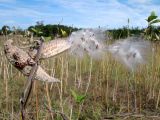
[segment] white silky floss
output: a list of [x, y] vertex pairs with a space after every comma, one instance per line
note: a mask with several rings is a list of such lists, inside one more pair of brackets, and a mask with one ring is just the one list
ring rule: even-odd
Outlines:
[[141, 39], [137, 38], [132, 37], [134, 38], [129, 38], [122, 40], [120, 40], [109, 46], [108, 49], [112, 54], [115, 58], [115, 59], [119, 61], [125, 65], [129, 68], [133, 70], [138, 66], [136, 65], [143, 64], [147, 63], [147, 60], [150, 55], [150, 54], [152, 50], [151, 51], [151, 46], [149, 41], [145, 41]]
[[147, 58], [150, 54], [152, 50], [151, 49], [151, 45], [149, 41], [145, 41], [139, 38], [135, 37], [124, 39], [119, 40], [114, 43], [110, 45], [108, 45], [104, 42], [108, 40], [108, 38], [104, 30], [98, 29], [84, 29], [76, 32], [73, 32], [70, 37], [69, 42], [71, 44], [70, 53], [75, 56], [78, 57], [83, 58], [85, 54], [89, 55], [91, 58], [96, 59], [100, 59], [103, 57], [104, 53], [111, 53], [114, 58], [118, 61], [127, 66], [128, 68], [133, 70], [136, 66], [140, 64], [144, 64], [147, 62]]
[[85, 54], [87, 54], [94, 59], [101, 59], [103, 55], [105, 52], [105, 47], [106, 47], [104, 43], [102, 43], [106, 40], [104, 31], [97, 29], [98, 30], [90, 29], [83, 29], [85, 30], [76, 31], [78, 32], [73, 32], [70, 37], [69, 41], [71, 44], [71, 54], [81, 58], [84, 57]]

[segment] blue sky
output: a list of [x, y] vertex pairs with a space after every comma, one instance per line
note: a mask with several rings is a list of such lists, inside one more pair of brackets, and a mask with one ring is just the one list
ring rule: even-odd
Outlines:
[[136, 27], [136, 26], [140, 27], [144, 27], [147, 26], [147, 22], [145, 21], [146, 17], [150, 14], [150, 12], [154, 10], [160, 17], [160, 0], [0, 0], [0, 28], [4, 25], [15, 26], [19, 26], [22, 28], [26, 28], [31, 25], [35, 25], [36, 21], [44, 21], [44, 24], [57, 24], [59, 23], [71, 26], [90, 28], [94, 28], [100, 26], [107, 28], [118, 28], [126, 25], [127, 24], [127, 20], [129, 17], [131, 26]]

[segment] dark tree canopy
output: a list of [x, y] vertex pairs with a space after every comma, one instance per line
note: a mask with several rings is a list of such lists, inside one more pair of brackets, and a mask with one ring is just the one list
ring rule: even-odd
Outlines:
[[[35, 35], [39, 36], [50, 37], [48, 36], [56, 37], [57, 35], [61, 37], [63, 37], [62, 32], [62, 30], [66, 32], [67, 36], [69, 36], [73, 31], [77, 31], [78, 29], [79, 28], [74, 28], [69, 26], [61, 25], [55, 25], [47, 24], [49, 25], [38, 24], [40, 25], [30, 26], [28, 29], [28, 30], [34, 32]], [[34, 28], [36, 31], [33, 31], [33, 27]], [[37, 31], [39, 33], [41, 34], [37, 34], [36, 32]]]

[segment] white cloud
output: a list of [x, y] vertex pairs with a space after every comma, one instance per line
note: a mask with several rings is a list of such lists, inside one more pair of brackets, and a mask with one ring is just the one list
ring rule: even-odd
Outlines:
[[11, 3], [17, 1], [15, 0], [0, 0], [0, 3]]
[[[118, 27], [123, 27], [121, 26], [127, 25], [127, 19], [129, 18], [131, 22], [131, 26], [146, 26], [145, 18], [149, 15], [152, 10], [158, 11], [159, 9], [159, 5], [154, 4], [149, 0], [130, 0], [123, 2], [125, 3], [120, 2], [117, 0], [81, 0], [56, 0], [52, 1], [48, 0], [33, 0], [35, 1], [39, 1], [35, 4], [36, 3], [26, 5], [24, 4], [15, 4], [11, 5], [5, 4], [0, 3], [0, 6], [6, 7], [10, 9], [1, 9], [0, 7], [0, 17], [7, 21], [10, 20], [17, 18], [17, 24], [21, 18], [23, 23], [24, 18], [31, 22], [27, 22], [25, 19], [25, 24], [34, 24], [32, 23], [38, 20], [44, 20], [45, 23], [58, 23], [63, 17], [63, 24], [76, 25], [74, 26], [85, 27], [95, 27], [101, 25], [99, 26]], [[5, 23], [1, 20], [0, 21], [1, 23]], [[6, 0], [9, 1], [15, 1], [13, 0]], [[159, 16], [160, 14], [160, 10], [158, 14]], [[4, 1], [5, 0], [0, 0], [0, 1]]]
[[129, 0], [127, 1], [133, 4], [135, 3], [142, 4], [148, 4], [152, 1], [150, 0]]
[[[141, 4], [135, 4], [129, 6], [129, 5], [119, 2], [116, 0], [110, 0], [106, 1], [102, 0], [97, 1], [93, 0], [82, 1], [76, 0], [78, 1], [72, 0], [67, 1], [65, 0], [57, 0], [57, 4], [58, 3], [64, 7], [70, 9], [72, 9], [78, 13], [79, 13], [82, 18], [83, 19], [85, 20], [86, 18], [86, 22], [96, 24], [103, 25], [107, 25], [112, 27], [123, 26], [127, 24], [127, 20], [129, 17], [133, 26], [138, 26], [143, 27], [141, 26], [145, 26], [148, 24], [145, 22], [145, 18], [149, 15], [152, 10], [158, 11], [159, 9], [159, 5], [156, 5], [152, 4], [150, 0], [139, 0]], [[131, 0], [130, 3], [132, 2], [136, 2], [138, 3], [138, 0]]]

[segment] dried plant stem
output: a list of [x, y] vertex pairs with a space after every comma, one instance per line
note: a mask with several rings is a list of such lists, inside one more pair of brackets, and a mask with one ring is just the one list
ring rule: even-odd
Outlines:
[[5, 84], [5, 89], [6, 103], [6, 113], [8, 110], [8, 85], [7, 72], [7, 65], [4, 61], [4, 75], [3, 73], [4, 77], [4, 79], [3, 77]]
[[[102, 77], [104, 81], [106, 81], [105, 95], [105, 100], [107, 107], [109, 103], [108, 95], [109, 97], [109, 76], [111, 75], [108, 74], [110, 69], [108, 66], [110, 64], [107, 60], [107, 66], [106, 64], [107, 70], [106, 72], [105, 66], [105, 62], [103, 59], [102, 64], [102, 69], [103, 67], [102, 72]], [[107, 108], [107, 114], [108, 112], [108, 106]], [[107, 76], [106, 74], [107, 72]]]
[[[85, 92], [84, 96], [85, 95], [86, 96], [91, 82], [92, 72], [92, 65], [93, 67], [92, 63], [92, 59], [91, 58], [90, 63], [89, 76], [87, 86]], [[78, 120], [79, 118], [83, 107], [84, 101], [80, 104], [80, 106], [79, 107], [77, 119]]]
[[71, 103], [70, 108], [70, 113], [69, 120], [72, 120], [73, 106]]
[[14, 111], [13, 104], [14, 106], [13, 100], [13, 96], [11, 99], [12, 105], [11, 110], [12, 108], [11, 116], [11, 120], [14, 120]]
[[87, 86], [85, 92], [85, 96], [87, 94], [91, 81], [92, 69], [92, 58], [90, 61], [90, 65], [89, 76]]
[[80, 71], [78, 82], [78, 88], [80, 88], [82, 83], [82, 75], [81, 77], [82, 69], [82, 61], [80, 59], [80, 68], [79, 73]]
[[[46, 82], [46, 87], [45, 88], [47, 96], [48, 105], [50, 110], [52, 110], [51, 100], [49, 94], [48, 82], [47, 84]], [[52, 120], [54, 119], [54, 116], [52, 112], [51, 113]]]
[[128, 87], [129, 82], [128, 81], [130, 80], [125, 80], [126, 82], [126, 88], [127, 100], [127, 109], [128, 111], [126, 112], [130, 113], [130, 96], [129, 91], [130, 93], [129, 89], [129, 85]]
[[61, 84], [60, 93], [60, 103], [62, 114], [63, 112], [63, 79], [62, 81], [63, 77], [64, 71], [64, 67], [63, 63], [64, 65], [63, 60], [63, 56], [61, 59], [61, 64], [62, 62], [61, 66], [62, 64], [61, 69], [61, 79], [60, 86]]
[[78, 72], [78, 59], [76, 59], [76, 64], [75, 77], [75, 88], [77, 85], [77, 81], [78, 77], [77, 79], [78, 74], [77, 76]]
[[65, 87], [65, 91], [67, 91], [68, 82], [69, 74], [69, 66], [68, 68], [69, 64], [67, 60], [66, 67], [66, 73], [65, 82], [66, 86]]
[[35, 59], [36, 64], [33, 66], [30, 72], [30, 75], [29, 75], [25, 91], [23, 92], [20, 100], [21, 104], [20, 103], [21, 107], [21, 112], [22, 120], [25, 120], [25, 108], [27, 104], [31, 91], [33, 86], [34, 80], [38, 67], [38, 66], [40, 55], [42, 48], [43, 41], [41, 37], [41, 43]]
[[34, 83], [34, 93], [36, 97], [35, 100], [36, 98], [36, 104], [35, 102], [36, 106], [36, 119], [39, 120], [39, 108], [38, 103], [39, 105], [38, 94], [38, 82], [36, 80]]
[[156, 108], [157, 110], [160, 102], [160, 89], [158, 95], [158, 96], [156, 104]]
[[138, 113], [137, 102], [137, 79], [135, 79], [135, 74], [133, 73], [132, 72], [134, 81], [135, 86], [133, 87], [135, 87], [134, 90], [134, 100], [135, 112]]

